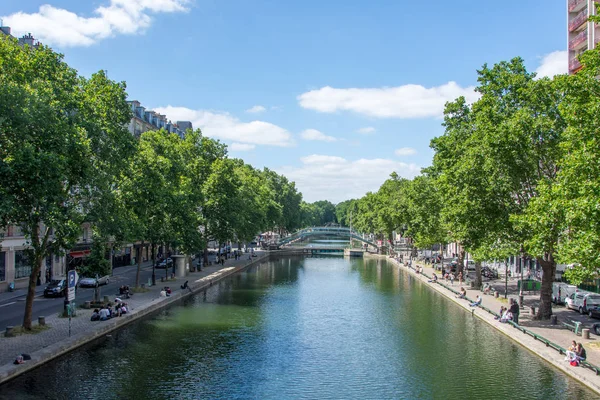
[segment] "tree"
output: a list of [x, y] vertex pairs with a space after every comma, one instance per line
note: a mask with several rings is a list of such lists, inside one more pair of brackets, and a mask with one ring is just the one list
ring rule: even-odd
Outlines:
[[351, 222], [350, 219], [350, 215], [353, 209], [353, 207], [357, 200], [353, 199], [341, 202], [336, 205], [335, 211], [336, 219], [340, 225], [348, 227]]
[[406, 190], [407, 203], [409, 218], [407, 234], [412, 238], [416, 247], [424, 248], [434, 246], [432, 245], [446, 242], [447, 234], [441, 221], [440, 214], [443, 207], [442, 198], [434, 179], [429, 175], [422, 175], [414, 178], [410, 183]]
[[[164, 130], [143, 132], [140, 137], [137, 151], [131, 159], [129, 167], [125, 170], [121, 180], [121, 193], [124, 203], [129, 211], [128, 221], [130, 221], [133, 237], [140, 240], [140, 250], [137, 261], [136, 287], [140, 285], [139, 278], [142, 260], [142, 250], [145, 244], [149, 242], [154, 247], [158, 244], [173, 244], [177, 238], [177, 212], [183, 205], [184, 189], [181, 181], [185, 179], [184, 165], [181, 148], [181, 139], [175, 134], [169, 133]], [[153, 284], [155, 281], [155, 273], [153, 265]]]
[[561, 145], [564, 155], [561, 161], [556, 185], [543, 185], [539, 198], [532, 200], [532, 211], [528, 216], [528, 223], [543, 231], [537, 236], [541, 248], [543, 243], [542, 238], [558, 235], [558, 258], [561, 262], [575, 265], [565, 271], [565, 276], [571, 283], [578, 284], [598, 278], [600, 262], [600, 239], [598, 235], [600, 224], [600, 214], [598, 208], [600, 201], [600, 168], [597, 161], [600, 157], [600, 141], [598, 137], [600, 101], [600, 83], [597, 78], [600, 70], [600, 53], [596, 50], [586, 51], [581, 58], [584, 68], [576, 74], [558, 78], [565, 91], [564, 101], [560, 105], [560, 112], [567, 125]]
[[[96, 177], [109, 173], [110, 157], [113, 146], [118, 148], [126, 131], [122, 129], [131, 117], [124, 111], [125, 85], [107, 80], [103, 73], [96, 74], [89, 80], [81, 78], [63, 60], [62, 56], [43, 46], [36, 48], [19, 46], [13, 38], [1, 36], [0, 44], [0, 132], [0, 227], [12, 224], [21, 226], [29, 244], [27, 255], [32, 264], [22, 327], [31, 330], [31, 320], [36, 281], [45, 257], [70, 247], [76, 238], [92, 191], [97, 190]], [[102, 113], [89, 113], [97, 107]]]
[[279, 205], [278, 209], [272, 208], [269, 213], [269, 227], [273, 230], [279, 230], [281, 234], [285, 231], [289, 232], [301, 227], [301, 210], [302, 194], [297, 191], [294, 182], [289, 182], [287, 178], [272, 171], [266, 168], [262, 172], [263, 179], [265, 179], [274, 196], [275, 202]]

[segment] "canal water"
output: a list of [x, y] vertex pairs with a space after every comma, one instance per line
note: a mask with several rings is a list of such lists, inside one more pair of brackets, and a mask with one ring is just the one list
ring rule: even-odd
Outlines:
[[183, 306], [169, 309], [152, 318], [132, 325], [0, 387], [0, 398], [15, 399], [422, 399], [591, 399], [597, 396], [443, 297], [384, 260], [367, 260], [336, 257], [283, 258], [259, 265], [226, 280], [195, 296]]

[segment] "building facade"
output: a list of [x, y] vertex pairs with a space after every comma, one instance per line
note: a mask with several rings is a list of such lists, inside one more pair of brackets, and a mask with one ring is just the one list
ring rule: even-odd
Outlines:
[[567, 0], [567, 32], [568, 64], [569, 74], [573, 74], [577, 72], [582, 68], [578, 56], [587, 50], [594, 49], [596, 45], [600, 40], [600, 27], [596, 23], [587, 21], [591, 15], [596, 15], [596, 1], [592, 0]]
[[129, 132], [135, 137], [139, 138], [141, 134], [147, 131], [154, 130], [164, 129], [171, 133], [177, 134], [180, 138], [184, 138], [187, 129], [193, 129], [191, 121], [177, 121], [177, 123], [172, 123], [166, 116], [147, 109], [142, 106], [140, 102], [136, 100], [128, 101], [133, 114], [133, 117], [128, 127]]

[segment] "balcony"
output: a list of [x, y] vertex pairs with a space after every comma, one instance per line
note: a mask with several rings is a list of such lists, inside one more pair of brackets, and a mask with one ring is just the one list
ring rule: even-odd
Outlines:
[[581, 47], [583, 47], [581, 45], [587, 42], [587, 38], [588, 30], [586, 29], [578, 34], [571, 40], [569, 42], [569, 50], [577, 50]]
[[576, 12], [582, 9], [584, 5], [588, 4], [587, 3], [587, 0], [569, 0], [568, 7], [568, 11], [571, 12]]
[[573, 71], [576, 70], [581, 67], [581, 64], [577, 57], [578, 56], [574, 57], [569, 60], [569, 71]]
[[569, 21], [568, 27], [570, 32], [572, 32], [578, 29], [581, 25], [587, 21], [588, 17], [587, 13], [587, 9], [579, 13], [579, 14]]

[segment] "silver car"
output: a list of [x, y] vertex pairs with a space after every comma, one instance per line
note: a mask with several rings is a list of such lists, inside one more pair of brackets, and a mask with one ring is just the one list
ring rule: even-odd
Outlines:
[[95, 278], [85, 277], [80, 279], [79, 282], [79, 286], [82, 287], [96, 287], [96, 281], [98, 285], [107, 285], [109, 282], [109, 275], [101, 276], [97, 275]]

